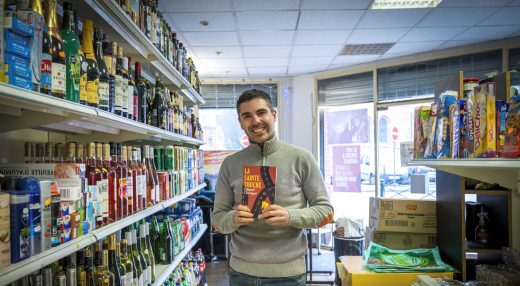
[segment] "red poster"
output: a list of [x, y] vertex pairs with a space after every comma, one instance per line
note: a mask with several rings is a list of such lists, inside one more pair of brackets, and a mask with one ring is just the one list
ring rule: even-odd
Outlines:
[[360, 145], [344, 145], [342, 146], [333, 146], [332, 152], [333, 156], [333, 192], [361, 192], [360, 162]]

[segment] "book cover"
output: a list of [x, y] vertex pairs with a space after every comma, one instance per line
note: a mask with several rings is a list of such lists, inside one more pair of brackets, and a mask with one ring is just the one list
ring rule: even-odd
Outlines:
[[264, 209], [275, 202], [276, 166], [244, 166], [243, 171], [243, 187], [242, 204], [248, 206], [256, 219], [261, 212]]

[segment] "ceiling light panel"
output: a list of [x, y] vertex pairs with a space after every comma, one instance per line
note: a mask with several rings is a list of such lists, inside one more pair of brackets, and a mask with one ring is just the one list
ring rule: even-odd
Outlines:
[[443, 0], [374, 0], [370, 6], [370, 9], [406, 9], [427, 8], [435, 8]]
[[295, 30], [298, 16], [298, 11], [253, 11], [251, 12], [237, 12], [236, 14], [238, 25], [239, 30], [255, 30], [259, 31], [264, 30]]
[[363, 14], [364, 10], [318, 10], [320, 11], [312, 10], [305, 10], [301, 12], [298, 29], [350, 29], [354, 28]]
[[376, 43], [374, 44], [353, 44], [345, 45], [339, 54], [340, 56], [345, 55], [381, 55], [387, 52], [391, 48], [393, 47], [394, 43]]
[[[163, 14], [169, 23], [173, 23], [179, 31], [234, 31], [236, 30], [234, 18], [232, 12], [215, 12], [211, 13], [167, 13]], [[209, 22], [207, 26], [202, 25], [200, 21], [205, 21]]]
[[348, 9], [352, 10], [363, 9], [367, 9], [370, 4], [373, 0], [303, 0], [303, 9], [320, 10], [325, 9], [329, 9], [333, 10], [338, 9]]
[[240, 31], [240, 37], [243, 45], [291, 45], [293, 40], [294, 31]]

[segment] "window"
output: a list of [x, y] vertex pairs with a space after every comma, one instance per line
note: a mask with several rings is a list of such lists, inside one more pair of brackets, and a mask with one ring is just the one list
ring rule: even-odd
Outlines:
[[386, 143], [387, 141], [388, 128], [387, 124], [387, 119], [383, 117], [379, 119], [379, 128], [378, 132], [379, 140], [380, 143]]

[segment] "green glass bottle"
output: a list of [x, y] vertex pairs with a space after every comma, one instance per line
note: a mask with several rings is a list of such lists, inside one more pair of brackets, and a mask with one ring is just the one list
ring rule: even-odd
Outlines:
[[126, 239], [121, 239], [120, 246], [120, 250], [121, 254], [120, 257], [121, 263], [123, 263], [125, 267], [126, 273], [126, 278], [127, 280], [126, 285], [138, 285], [138, 278], [137, 269], [131, 258], [131, 256], [129, 256], [128, 249], [128, 243]]
[[142, 285], [143, 281], [143, 273], [140, 261], [137, 255], [136, 257], [136, 254], [138, 253], [134, 253], [134, 243], [130, 228], [127, 228], [125, 232], [125, 237], [127, 241], [128, 245], [128, 257], [132, 262], [134, 266], [134, 270], [136, 274], [136, 275], [133, 276], [136, 277], [136, 281], [134, 277], [134, 285]]
[[108, 238], [108, 269], [114, 276], [114, 281], [116, 286], [119, 286], [126, 285], [126, 272], [124, 268], [123, 269], [119, 263], [118, 263], [116, 251], [116, 241], [115, 234], [111, 234]]
[[80, 42], [75, 30], [75, 21], [73, 9], [73, 4], [69, 2], [63, 2], [63, 17], [61, 35], [63, 39], [66, 63], [66, 99], [73, 102], [79, 102], [79, 83], [81, 63], [78, 56], [78, 51], [80, 47]]

